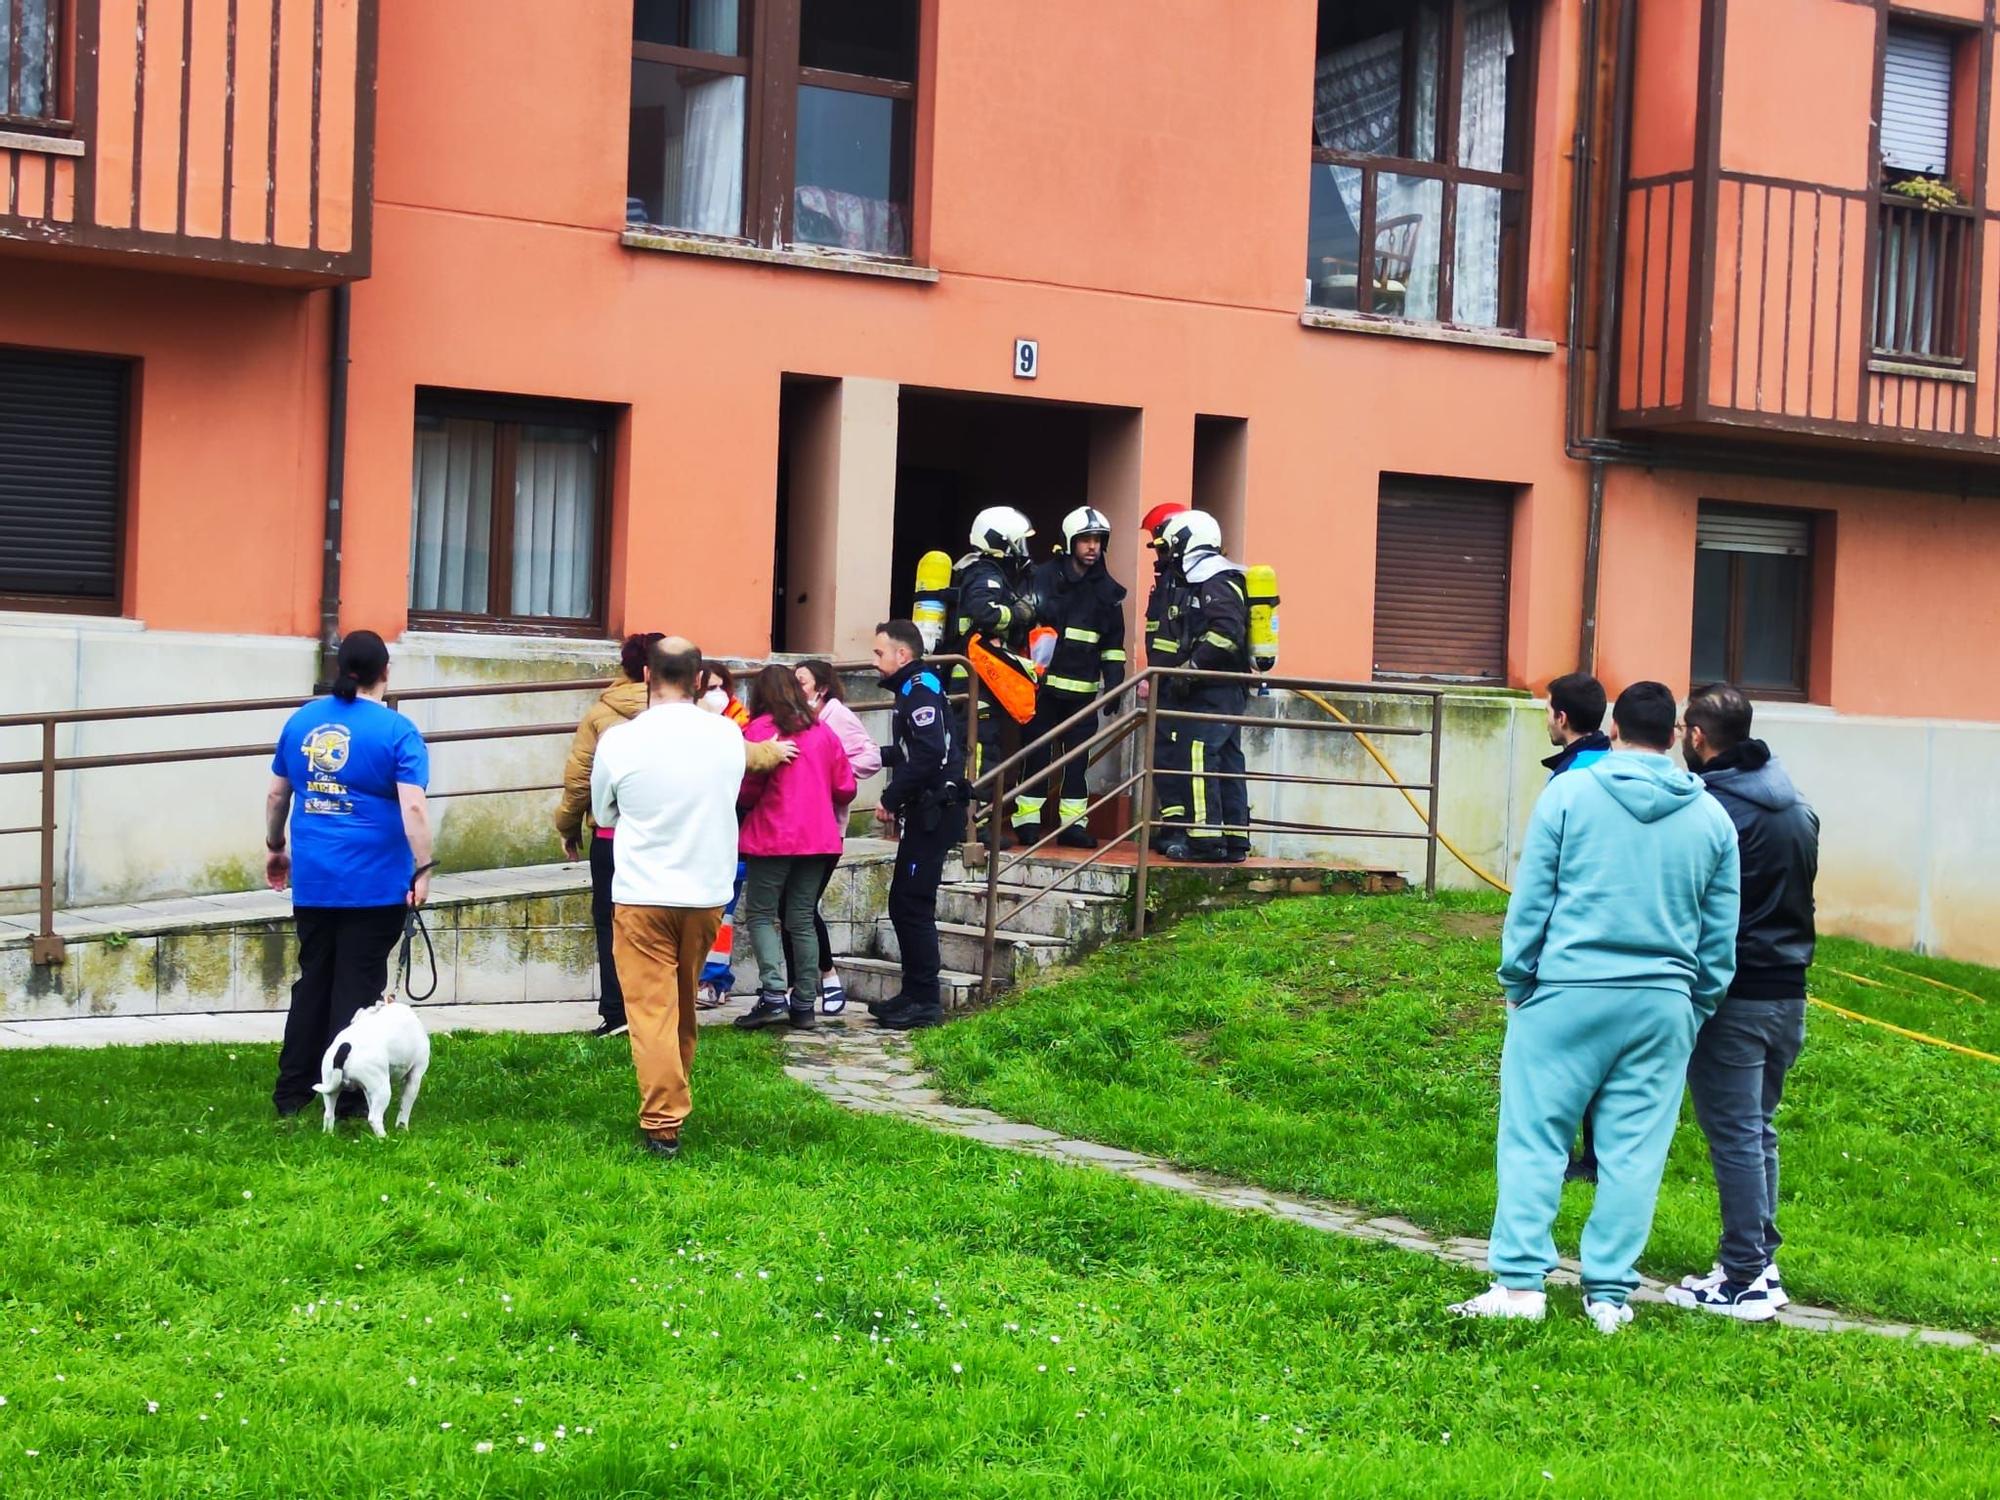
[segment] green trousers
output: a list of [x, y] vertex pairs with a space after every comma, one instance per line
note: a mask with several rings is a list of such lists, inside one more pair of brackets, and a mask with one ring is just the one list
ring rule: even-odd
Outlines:
[[1496, 1281], [1515, 1289], [1539, 1289], [1558, 1261], [1553, 1236], [1570, 1145], [1587, 1110], [1593, 1118], [1599, 1176], [1593, 1206], [1581, 1240], [1582, 1279], [1587, 1296], [1622, 1303], [1639, 1283], [1635, 1265], [1649, 1237], [1663, 1171], [1676, 1123], [1689, 1059], [1703, 1016], [1683, 991], [1585, 986], [1541, 989], [1509, 1012], [1502, 1061], [1497, 1159], [1498, 1197], [1488, 1260]]

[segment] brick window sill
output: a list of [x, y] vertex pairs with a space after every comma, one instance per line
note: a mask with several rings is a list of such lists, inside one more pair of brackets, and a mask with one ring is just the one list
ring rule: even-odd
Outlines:
[[1324, 309], [1308, 308], [1301, 313], [1300, 322], [1305, 328], [1489, 349], [1542, 356], [1555, 354], [1557, 346], [1553, 341], [1497, 332], [1447, 327], [1439, 325], [1398, 321]]
[[621, 233], [621, 244], [630, 249], [695, 256], [923, 283], [935, 283], [940, 275], [935, 268], [841, 252], [794, 248], [773, 249], [650, 230], [632, 230]]

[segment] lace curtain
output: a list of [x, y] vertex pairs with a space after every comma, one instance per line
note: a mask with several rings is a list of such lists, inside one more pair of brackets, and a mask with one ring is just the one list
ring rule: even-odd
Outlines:
[[[1507, 75], [1516, 44], [1508, 0], [1469, 0], [1465, 18], [1466, 50], [1459, 125], [1458, 164], [1496, 173], [1505, 167]], [[1491, 327], [1500, 321], [1502, 192], [1496, 188], [1464, 187], [1460, 189], [1457, 208], [1453, 316], [1457, 323]]]

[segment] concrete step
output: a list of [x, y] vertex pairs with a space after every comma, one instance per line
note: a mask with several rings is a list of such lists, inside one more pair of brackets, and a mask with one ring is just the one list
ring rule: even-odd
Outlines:
[[[996, 984], [1010, 983], [1030, 977], [1041, 969], [1062, 961], [1069, 955], [1069, 946], [1064, 940], [1020, 931], [1002, 931], [996, 935], [994, 974]], [[942, 922], [938, 924], [941, 958], [945, 967], [977, 976], [981, 968], [984, 926]], [[886, 959], [900, 961], [900, 948], [892, 925], [885, 917], [877, 923], [876, 939], [877, 951]]]
[[[1094, 946], [1121, 930], [1128, 920], [1129, 903], [1120, 896], [1062, 890], [1044, 897], [1004, 922], [1009, 930], [1062, 939], [1072, 943]], [[971, 880], [940, 889], [938, 911], [941, 920], [984, 927], [986, 894], [984, 882]], [[998, 887], [999, 910], [1002, 915], [1044, 887], [1004, 883]]]
[[[1003, 882], [1038, 887], [1061, 884], [1067, 889], [1090, 895], [1124, 896], [1129, 893], [1135, 873], [1130, 863], [1115, 863], [1108, 860], [1080, 871], [1081, 860], [1050, 856], [1037, 856], [1024, 864], [1003, 869]], [[965, 879], [976, 882], [984, 879], [984, 851], [975, 845], [968, 852]], [[1002, 851], [1003, 862], [1015, 858], [1019, 850]]]
[[[866, 1021], [868, 1016], [862, 1007], [867, 1001], [888, 999], [901, 990], [901, 969], [899, 963], [890, 959], [842, 956], [836, 962], [846, 987], [851, 1002], [846, 1015]], [[975, 999], [979, 986], [978, 973], [947, 969], [940, 971], [940, 993], [946, 1011], [961, 1009]]]

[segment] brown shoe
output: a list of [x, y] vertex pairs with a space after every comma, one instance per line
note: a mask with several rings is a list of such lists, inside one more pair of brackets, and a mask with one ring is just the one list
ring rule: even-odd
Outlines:
[[646, 1153], [668, 1160], [676, 1159], [680, 1151], [680, 1141], [678, 1133], [661, 1133], [641, 1132], [640, 1147]]

